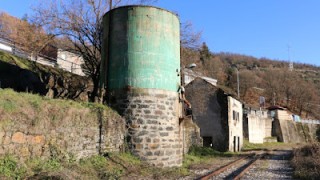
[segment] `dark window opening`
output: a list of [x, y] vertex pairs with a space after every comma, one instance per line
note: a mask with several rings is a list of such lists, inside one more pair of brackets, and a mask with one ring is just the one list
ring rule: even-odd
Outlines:
[[203, 137], [203, 146], [206, 147], [212, 147], [212, 137]]

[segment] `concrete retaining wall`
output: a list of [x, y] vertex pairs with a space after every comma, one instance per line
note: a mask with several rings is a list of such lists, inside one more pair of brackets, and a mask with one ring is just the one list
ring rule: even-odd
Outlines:
[[312, 142], [316, 141], [316, 132], [320, 125], [312, 124], [303, 124], [288, 120], [282, 120], [276, 119], [275, 122], [275, 128], [276, 136], [278, 137], [278, 141], [288, 143], [299, 143]]

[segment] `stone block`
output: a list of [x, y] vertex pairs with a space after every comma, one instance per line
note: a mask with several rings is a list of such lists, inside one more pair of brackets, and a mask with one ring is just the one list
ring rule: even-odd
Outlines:
[[163, 115], [164, 114], [163, 111], [157, 110], [153, 113], [155, 113], [155, 115]]
[[154, 124], [152, 125], [157, 124], [158, 124], [158, 121], [154, 120], [147, 120], [147, 124]]
[[5, 134], [4, 130], [3, 132], [2, 130], [0, 133], [0, 144], [2, 144], [4, 140]]
[[153, 156], [153, 153], [150, 151], [148, 151], [148, 153], [147, 151], [145, 155], [148, 156]]
[[166, 130], [169, 131], [173, 131], [174, 130], [172, 126], [170, 127], [166, 127]]
[[144, 113], [147, 114], [151, 114], [151, 111], [149, 110], [144, 110]]
[[24, 145], [26, 146], [21, 146], [20, 148], [16, 149], [16, 153], [17, 155], [18, 153], [19, 157], [30, 157], [31, 154], [29, 150], [28, 146]]
[[159, 151], [155, 151], [154, 154], [156, 156], [163, 156], [164, 155], [164, 151], [163, 151], [157, 150]]
[[145, 103], [149, 104], [154, 103], [155, 103], [155, 101], [149, 100], [145, 100]]
[[20, 132], [16, 132], [18, 133], [14, 133], [11, 139], [12, 141], [12, 142], [21, 144], [26, 143], [26, 135]]
[[143, 104], [139, 104], [138, 107], [140, 109], [149, 108], [149, 105]]
[[146, 142], [149, 143], [151, 143], [151, 138], [146, 138]]
[[134, 145], [137, 150], [139, 150], [143, 149], [143, 145], [141, 144], [136, 144]]
[[32, 156], [35, 157], [40, 157], [42, 154], [44, 147], [40, 145], [33, 145], [31, 151]]
[[140, 138], [137, 137], [133, 138], [133, 140], [135, 143], [139, 143], [143, 142], [143, 138]]
[[167, 132], [160, 132], [160, 136], [163, 137], [169, 136], [169, 133]]
[[153, 149], [158, 149], [160, 145], [158, 144], [149, 144], [149, 148], [155, 150]]
[[157, 105], [157, 108], [161, 110], [166, 110], [166, 107], [163, 105]]
[[37, 135], [39, 136], [33, 136], [31, 140], [31, 144], [39, 144], [43, 145], [45, 142], [45, 136], [41, 135]]
[[165, 153], [165, 155], [170, 156], [174, 154], [176, 152], [173, 150], [166, 150]]
[[5, 155], [6, 154], [4, 149], [1, 145], [0, 147], [0, 155]]
[[149, 133], [147, 132], [149, 131], [144, 130], [142, 131], [140, 131], [137, 135], [138, 137], [143, 136]]

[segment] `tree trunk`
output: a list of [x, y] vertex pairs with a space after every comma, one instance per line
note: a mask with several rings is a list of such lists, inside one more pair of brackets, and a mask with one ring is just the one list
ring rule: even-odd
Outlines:
[[97, 76], [91, 78], [93, 82], [93, 89], [91, 93], [89, 95], [89, 101], [92, 102], [96, 102], [96, 97], [98, 97], [99, 83], [99, 77], [95, 77]]

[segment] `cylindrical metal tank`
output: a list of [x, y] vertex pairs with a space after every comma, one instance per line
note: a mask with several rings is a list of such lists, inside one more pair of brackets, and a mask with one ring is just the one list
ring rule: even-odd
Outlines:
[[105, 14], [103, 21], [104, 30], [103, 33], [103, 43], [101, 81], [107, 84], [108, 103], [125, 117], [128, 125], [128, 144], [131, 151], [142, 159], [154, 165], [163, 167], [178, 166], [182, 165], [182, 144], [179, 129], [179, 98], [178, 89], [180, 85], [180, 27], [179, 18], [174, 14], [166, 10], [149, 6], [124, 6], [112, 10]]

